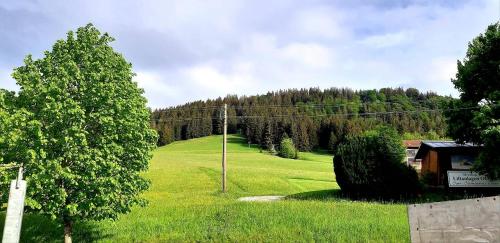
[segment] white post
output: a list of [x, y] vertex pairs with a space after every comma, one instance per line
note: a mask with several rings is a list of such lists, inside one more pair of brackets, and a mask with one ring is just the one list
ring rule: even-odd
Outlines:
[[222, 191], [225, 192], [227, 191], [226, 186], [226, 163], [227, 143], [227, 104], [224, 104], [224, 111], [223, 130], [223, 149], [222, 168], [223, 172], [222, 175]]
[[21, 230], [23, 213], [24, 209], [24, 205], [26, 190], [26, 182], [22, 178], [22, 165], [19, 170], [18, 178], [16, 180], [12, 180], [10, 186], [10, 190], [4, 228], [2, 242], [7, 243], [18, 243], [20, 240], [20, 234]]

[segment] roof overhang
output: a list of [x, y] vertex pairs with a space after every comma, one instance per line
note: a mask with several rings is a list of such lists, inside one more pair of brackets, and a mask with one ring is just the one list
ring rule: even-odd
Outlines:
[[416, 154], [415, 159], [422, 159], [427, 154], [429, 150], [433, 150], [439, 152], [445, 151], [448, 152], [452, 152], [461, 153], [459, 152], [467, 153], [471, 153], [480, 152], [481, 146], [476, 145], [468, 143], [462, 144], [457, 143], [453, 141], [423, 141], [420, 146]]

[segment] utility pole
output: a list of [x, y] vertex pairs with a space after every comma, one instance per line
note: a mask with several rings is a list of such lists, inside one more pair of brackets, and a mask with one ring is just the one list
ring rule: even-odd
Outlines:
[[223, 129], [223, 148], [222, 167], [222, 191], [225, 193], [227, 191], [226, 186], [226, 172], [227, 168], [226, 165], [227, 159], [226, 161], [227, 147], [227, 104], [224, 104], [224, 110]]

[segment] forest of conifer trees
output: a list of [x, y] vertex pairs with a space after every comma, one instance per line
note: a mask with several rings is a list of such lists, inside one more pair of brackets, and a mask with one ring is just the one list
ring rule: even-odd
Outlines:
[[240, 133], [247, 138], [250, 144], [259, 144], [265, 149], [274, 144], [279, 144], [284, 135], [290, 137], [300, 151], [308, 151], [317, 148], [330, 150], [347, 136], [369, 130], [381, 125], [388, 125], [396, 128], [399, 133], [407, 138], [437, 138], [445, 136], [446, 124], [441, 111], [446, 100], [453, 99], [429, 92], [423, 93], [414, 88], [385, 88], [378, 90], [364, 90], [356, 91], [346, 88], [333, 88], [322, 90], [318, 88], [293, 89], [270, 92], [264, 95], [246, 96], [229, 96], [213, 100], [197, 101], [174, 107], [154, 110], [151, 121], [152, 127], [158, 131], [159, 137], [158, 145], [164, 145], [175, 141], [207, 136], [215, 134], [221, 134], [222, 119], [221, 114], [223, 104], [228, 104], [228, 133]]

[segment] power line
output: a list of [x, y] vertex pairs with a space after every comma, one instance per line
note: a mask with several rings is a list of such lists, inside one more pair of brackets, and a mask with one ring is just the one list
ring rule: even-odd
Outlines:
[[[375, 115], [384, 114], [382, 115], [401, 114], [413, 113], [430, 112], [439, 112], [457, 110], [465, 110], [476, 109], [479, 107], [470, 107], [466, 108], [444, 109], [427, 109], [423, 110], [407, 111], [401, 111], [379, 112], [373, 112], [353, 113], [349, 113], [331, 114], [307, 115], [300, 115], [296, 117], [319, 117], [340, 116], [352, 116], [357, 115], [362, 116]], [[290, 115], [279, 115], [277, 116], [237, 116], [235, 117], [242, 118], [253, 118], [274, 117], [294, 117]]]
[[207, 106], [195, 108], [187, 107], [187, 106], [185, 107], [174, 107], [170, 108], [156, 109], [158, 111], [167, 112], [171, 111], [175, 111], [182, 110], [180, 111], [189, 110], [211, 110], [222, 109], [221, 106]]
[[[478, 109], [481, 107], [461, 107], [463, 108], [440, 109], [424, 109], [409, 111], [400, 111], [378, 112], [362, 112], [360, 113], [356, 112], [348, 113], [326, 114], [311, 115], [305, 114], [298, 114], [276, 115], [269, 116], [259, 115], [252, 115], [232, 116], [228, 116], [228, 119], [244, 119], [267, 118], [283, 118], [288, 117], [292, 118], [307, 117], [311, 118], [320, 117], [351, 116], [365, 116], [390, 115], [409, 114], [413, 113], [436, 112], [452, 111], [463, 110], [469, 110]], [[180, 121], [203, 120], [220, 120], [220, 118], [206, 117], [194, 117], [190, 118], [155, 119], [151, 119], [151, 121], [165, 122], [168, 121]]]

